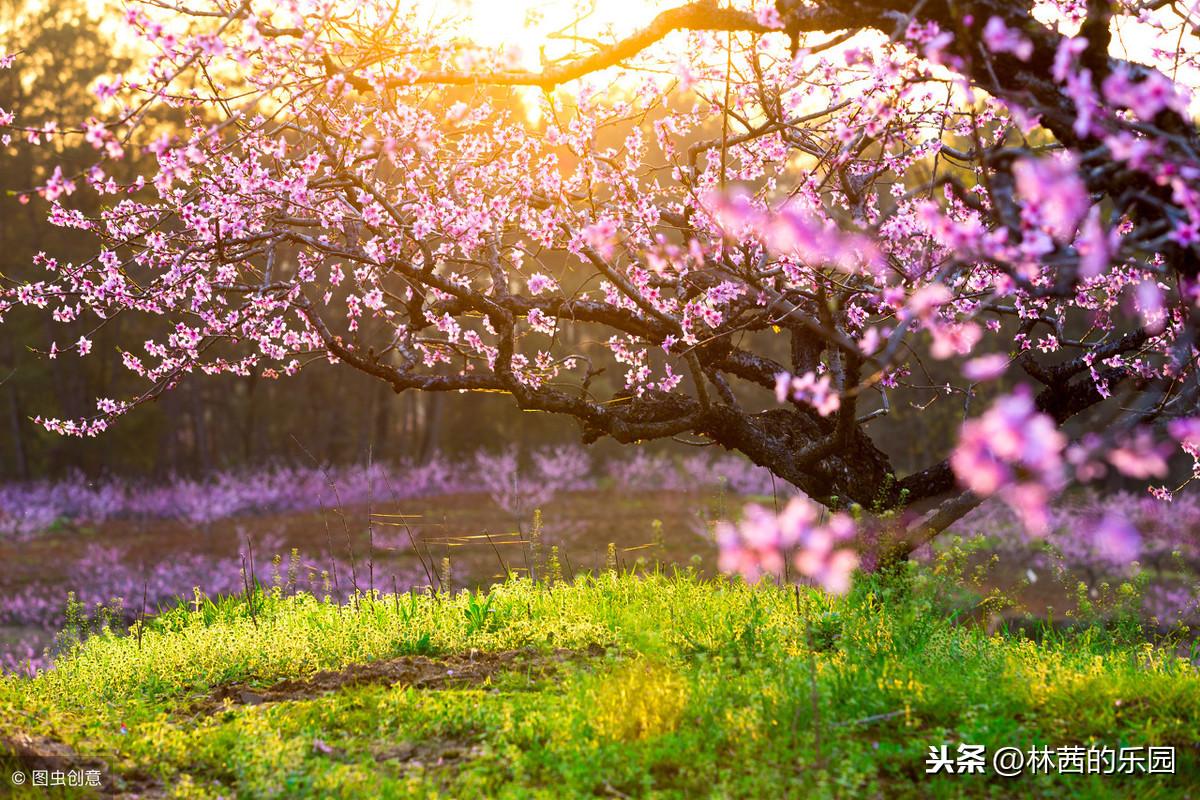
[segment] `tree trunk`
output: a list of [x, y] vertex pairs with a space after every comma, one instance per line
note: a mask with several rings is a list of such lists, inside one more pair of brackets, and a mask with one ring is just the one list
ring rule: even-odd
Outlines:
[[18, 477], [23, 480], [28, 480], [30, 475], [27, 451], [25, 446], [22, 419], [19, 403], [14, 386], [10, 380], [7, 386], [7, 391], [14, 452], [14, 458]]
[[442, 417], [441, 396], [436, 393], [425, 394], [425, 411], [420, 440], [420, 445], [417, 455], [418, 463], [426, 463], [432, 458], [440, 438], [440, 430]]

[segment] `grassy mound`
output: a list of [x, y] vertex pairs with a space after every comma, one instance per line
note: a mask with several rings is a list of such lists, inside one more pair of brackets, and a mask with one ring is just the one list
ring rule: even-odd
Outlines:
[[[0, 787], [11, 769], [46, 763], [93, 763], [111, 766], [113, 786], [145, 796], [223, 797], [1010, 797], [1018, 794], [1060, 797], [1175, 797], [1200, 779], [1200, 672], [1184, 658], [1098, 626], [1035, 639], [954, 622], [946, 588], [916, 571], [901, 580], [862, 579], [847, 598], [832, 598], [804, 589], [701, 580], [692, 575], [603, 575], [547, 586], [514, 579], [484, 594], [381, 596], [343, 605], [268, 590], [254, 599], [198, 600], [155, 617], [139, 635], [93, 637], [43, 675], [0, 680]], [[1029, 775], [1002, 779], [991, 772], [990, 755], [998, 747], [1174, 745], [1175, 775]], [[988, 775], [925, 775], [929, 747], [983, 744], [989, 756]]]

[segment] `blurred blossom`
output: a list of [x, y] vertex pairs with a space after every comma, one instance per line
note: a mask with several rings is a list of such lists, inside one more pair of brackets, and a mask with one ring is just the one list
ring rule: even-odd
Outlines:
[[823, 510], [807, 497], [796, 496], [779, 515], [756, 504], [747, 505], [741, 523], [721, 523], [717, 531], [720, 550], [719, 567], [723, 572], [740, 574], [750, 582], [757, 581], [763, 574], [782, 575], [788, 558], [799, 574], [812, 580], [829, 592], [841, 595], [848, 590], [852, 573], [860, 561], [853, 549], [844, 545], [853, 539], [856, 529], [855, 521], [844, 513], [835, 513], [822, 523]]
[[1162, 331], [1165, 321], [1165, 305], [1162, 291], [1157, 282], [1153, 280], [1144, 280], [1139, 283], [1135, 290], [1138, 310], [1142, 318], [1144, 326], [1150, 333], [1158, 333]]
[[1116, 234], [1107, 232], [1101, 220], [1100, 207], [1095, 205], [1089, 212], [1076, 241], [1076, 247], [1080, 254], [1079, 272], [1082, 278], [1089, 279], [1097, 277], [1107, 269], [1113, 255], [1119, 246], [1119, 239]]
[[973, 382], [984, 382], [998, 378], [1006, 372], [1009, 362], [1008, 357], [1003, 354], [995, 353], [972, 359], [965, 363], [963, 369], [964, 376]]
[[[198, 479], [173, 476], [160, 484], [113, 479], [94, 481], [77, 472], [55, 481], [0, 483], [0, 538], [24, 539], [56, 525], [95, 526], [114, 520], [176, 520], [201, 525], [242, 516], [310, 511], [324, 507], [363, 505], [369, 497], [391, 501], [483, 490], [506, 511], [532, 510], [561, 492], [596, 489], [597, 477], [591, 453], [580, 446], [563, 446], [532, 449], [523, 465], [514, 449], [497, 454], [481, 452], [461, 462], [438, 455], [420, 464], [408, 461], [323, 467], [266, 466], [258, 469], [222, 470]], [[773, 480], [770, 471], [737, 454], [694, 454], [680, 460], [634, 448], [606, 461], [602, 470], [623, 491], [692, 491], [721, 485], [738, 494], [767, 495], [784, 490], [785, 484]]]
[[606, 218], [600, 220], [585, 228], [582, 232], [582, 236], [585, 243], [596, 251], [603, 260], [611, 259], [614, 253], [618, 229], [616, 221]]
[[1169, 433], [1179, 444], [1182, 450], [1193, 458], [1193, 477], [1200, 477], [1200, 417], [1193, 417], [1173, 420], [1169, 423], [1168, 428]]
[[1166, 626], [1182, 620], [1195, 625], [1200, 607], [1192, 578], [1200, 569], [1200, 541], [1194, 533], [1200, 529], [1200, 493], [1179, 493], [1169, 508], [1159, 497], [1127, 492], [1103, 492], [1089, 488], [1057, 500], [1049, 510], [1046, 532], [1035, 537], [1021, 525], [1017, 512], [1005, 503], [986, 503], [958, 522], [949, 532], [983, 539], [1004, 562], [1023, 565], [1040, 576], [1066, 570], [1091, 586], [1106, 579], [1130, 575], [1134, 562], [1152, 578], [1143, 595], [1144, 608]]
[[1173, 420], [1169, 424], [1168, 429], [1172, 437], [1176, 439], [1184, 450], [1190, 454], [1196, 454], [1200, 449], [1200, 417], [1193, 417]]
[[475, 455], [476, 479], [501, 509], [519, 517], [527, 515], [551, 501], [559, 492], [591, 488], [591, 456], [581, 448], [564, 446], [557, 448], [544, 448], [533, 452], [531, 456], [532, 468], [526, 469], [520, 462], [519, 453], [515, 447], [508, 448], [498, 454], [480, 452]]
[[1019, 192], [1026, 202], [1026, 214], [1032, 221], [1038, 222], [1059, 242], [1070, 241], [1074, 236], [1079, 223], [1088, 211], [1090, 202], [1084, 183], [1078, 174], [1078, 165], [1073, 155], [1059, 158], [1024, 158], [1014, 163], [1013, 170]]
[[1108, 461], [1122, 474], [1135, 479], [1144, 480], [1152, 477], [1163, 478], [1169, 473], [1166, 458], [1169, 453], [1169, 445], [1155, 442], [1153, 435], [1149, 430], [1143, 428], [1126, 438], [1108, 454]]
[[1153, 70], [1146, 70], [1141, 80], [1137, 81], [1129, 68], [1118, 68], [1106, 77], [1102, 84], [1103, 94], [1110, 103], [1130, 109], [1137, 118], [1149, 123], [1162, 111], [1169, 108], [1186, 115], [1189, 103], [1184, 89], [1166, 76]]
[[952, 357], [956, 355], [961, 356], [969, 354], [982, 337], [982, 330], [980, 326], [974, 323], [961, 324], [953, 323], [951, 324], [937, 324], [930, 327], [933, 343], [930, 351], [934, 358], [942, 360]]
[[1017, 29], [1009, 28], [1000, 17], [992, 16], [983, 29], [983, 40], [988, 49], [995, 53], [1010, 53], [1022, 61], [1028, 61], [1033, 53], [1033, 43]]
[[999, 398], [993, 406], [980, 417], [964, 424], [959, 443], [951, 457], [951, 465], [960, 483], [975, 493], [986, 497], [997, 493], [1017, 511], [1028, 528], [1034, 531], [1044, 530], [1046, 523], [1046, 505], [1052, 494], [1060, 489], [1064, 482], [1062, 453], [1067, 441], [1048, 416], [1037, 411], [1032, 395], [1026, 387], [1019, 387], [1013, 394]]
[[778, 402], [783, 403], [790, 400], [807, 403], [815, 408], [821, 416], [827, 416], [840, 408], [840, 396], [831, 389], [831, 377], [827, 374], [819, 378], [811, 371], [799, 376], [793, 376], [787, 373], [776, 374], [775, 394]]
[[906, 319], [913, 317], [928, 320], [939, 307], [953, 300], [953, 293], [944, 285], [940, 283], [931, 283], [915, 291], [909, 300], [906, 308], [901, 312], [900, 317]]
[[1100, 557], [1116, 565], [1124, 565], [1137, 559], [1141, 553], [1142, 539], [1137, 529], [1122, 514], [1111, 512], [1103, 517], [1092, 532], [1092, 537]]
[[750, 234], [758, 237], [773, 251], [794, 256], [802, 262], [817, 266], [829, 264], [848, 272], [855, 272], [863, 268], [872, 271], [884, 268], [886, 263], [876, 243], [865, 236], [844, 232], [831, 220], [826, 220], [795, 202], [772, 210], [743, 193], [712, 192], [704, 198], [704, 206], [730, 238], [739, 238]]
[[1074, 467], [1075, 475], [1075, 480], [1085, 484], [1104, 477], [1107, 473], [1107, 465], [1096, 455], [1104, 444], [1102, 436], [1095, 433], [1087, 433], [1065, 450], [1065, 457], [1067, 462]]

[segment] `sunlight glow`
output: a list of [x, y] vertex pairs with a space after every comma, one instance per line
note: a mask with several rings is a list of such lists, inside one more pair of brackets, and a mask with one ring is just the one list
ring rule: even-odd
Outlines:
[[602, 3], [586, 0], [463, 0], [448, 3], [435, 0], [422, 0], [422, 5], [427, 5], [435, 18], [453, 21], [459, 28], [462, 38], [485, 48], [505, 51], [510, 68], [537, 71], [546, 64], [569, 56], [574, 52], [587, 52], [592, 48], [586, 40], [625, 36], [646, 25], [662, 10], [676, 4], [659, 0], [608, 0]]

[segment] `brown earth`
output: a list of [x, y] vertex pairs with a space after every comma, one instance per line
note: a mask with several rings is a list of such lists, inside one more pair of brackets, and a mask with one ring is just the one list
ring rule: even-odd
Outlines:
[[351, 665], [338, 670], [321, 671], [305, 679], [289, 679], [264, 687], [256, 686], [253, 681], [237, 681], [219, 685], [190, 707], [191, 714], [215, 714], [235, 707], [268, 703], [310, 699], [345, 688], [373, 684], [410, 686], [419, 689], [441, 689], [485, 685], [500, 673], [523, 673], [532, 680], [553, 675], [563, 664], [602, 656], [606, 651], [602, 646], [594, 645], [585, 650], [560, 649], [547, 653], [526, 649], [487, 653], [476, 651], [442, 657], [408, 656]]
[[79, 754], [69, 746], [46, 737], [27, 734], [19, 731], [8, 737], [0, 736], [0, 769], [7, 773], [13, 770], [21, 770], [28, 774], [35, 770], [59, 771], [84, 770], [96, 770], [100, 772], [101, 788], [93, 793], [97, 796], [125, 800], [152, 800], [168, 797], [161, 783], [148, 774], [138, 771], [115, 773], [103, 758]]

